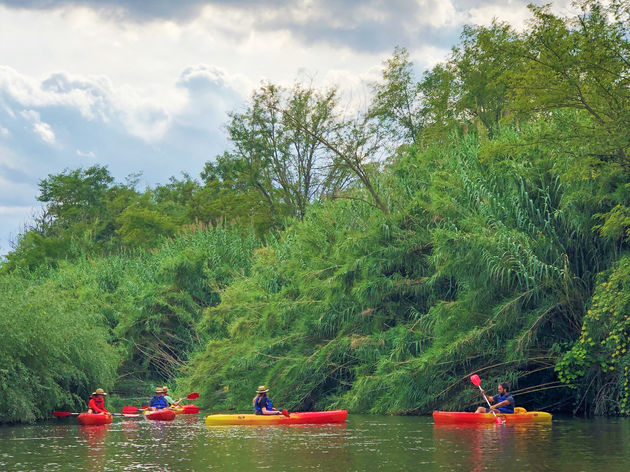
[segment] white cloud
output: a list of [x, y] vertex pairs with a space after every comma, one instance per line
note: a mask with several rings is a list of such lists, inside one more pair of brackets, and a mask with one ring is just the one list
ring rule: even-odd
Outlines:
[[39, 136], [40, 139], [47, 144], [51, 145], [55, 145], [55, 134], [49, 124], [42, 121], [39, 112], [32, 110], [23, 110], [20, 114], [24, 119], [32, 124], [32, 128], [34, 133]]
[[416, 20], [419, 24], [427, 24], [437, 28], [444, 27], [459, 27], [464, 21], [465, 17], [463, 13], [457, 11], [450, 0], [416, 0], [419, 8]]
[[93, 159], [96, 157], [94, 152], [92, 151], [88, 151], [86, 152], [79, 149], [76, 150], [76, 155], [82, 157], [86, 157], [92, 159]]
[[4, 128], [1, 124], [0, 126], [0, 137], [3, 138], [9, 137], [11, 134], [8, 129]]

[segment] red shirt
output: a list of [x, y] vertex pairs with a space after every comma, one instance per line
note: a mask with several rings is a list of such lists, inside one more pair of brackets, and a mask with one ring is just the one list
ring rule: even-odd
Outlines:
[[98, 413], [108, 413], [108, 411], [105, 407], [105, 403], [103, 398], [92, 398], [89, 402], [88, 407], [90, 410], [91, 408], [93, 412]]

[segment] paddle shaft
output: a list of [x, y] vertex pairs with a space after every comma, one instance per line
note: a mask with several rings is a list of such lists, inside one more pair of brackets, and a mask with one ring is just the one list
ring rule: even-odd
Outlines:
[[[490, 411], [492, 412], [496, 420], [498, 421], [500, 420], [498, 416], [497, 418], [496, 412], [491, 407], [489, 400], [480, 385], [478, 387], [480, 390], [489, 407]], [[501, 421], [503, 421], [502, 419]]]
[[[82, 413], [72, 412], [53, 412], [54, 416], [59, 417], [77, 416], [81, 414]], [[117, 413], [108, 412], [107, 414], [114, 416], [135, 417], [139, 417], [140, 415], [139, 414], [135, 414]]]

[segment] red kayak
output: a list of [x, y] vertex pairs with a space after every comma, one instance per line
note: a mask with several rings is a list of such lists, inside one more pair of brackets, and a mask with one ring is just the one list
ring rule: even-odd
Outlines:
[[144, 415], [148, 420], [159, 421], [171, 421], [175, 419], [176, 413], [170, 409], [167, 408], [154, 411], [144, 411]]
[[80, 425], [101, 425], [108, 424], [112, 423], [112, 415], [108, 414], [100, 414], [80, 413], [77, 418]]
[[299, 412], [295, 413], [291, 412], [289, 417], [282, 415], [266, 415], [244, 414], [220, 414], [210, 415], [205, 418], [206, 425], [280, 425], [303, 424], [318, 424], [341, 423], [345, 422], [348, 414], [347, 410], [335, 410], [333, 411]]

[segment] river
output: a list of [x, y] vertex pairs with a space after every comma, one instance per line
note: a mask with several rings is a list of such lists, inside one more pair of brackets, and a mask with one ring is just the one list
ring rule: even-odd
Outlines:
[[346, 424], [314, 426], [223, 426], [207, 427], [201, 417], [181, 415], [171, 423], [151, 422], [141, 419], [115, 419], [112, 424], [104, 426], [78, 426], [73, 418], [37, 424], [0, 427], [0, 471], [187, 471], [220, 470], [232, 471], [273, 470], [369, 471], [373, 470], [464, 471], [626, 471], [630, 470], [630, 419], [596, 419], [554, 418], [553, 424], [520, 426], [501, 425], [469, 426], [436, 426], [430, 417], [393, 417], [350, 415]]

